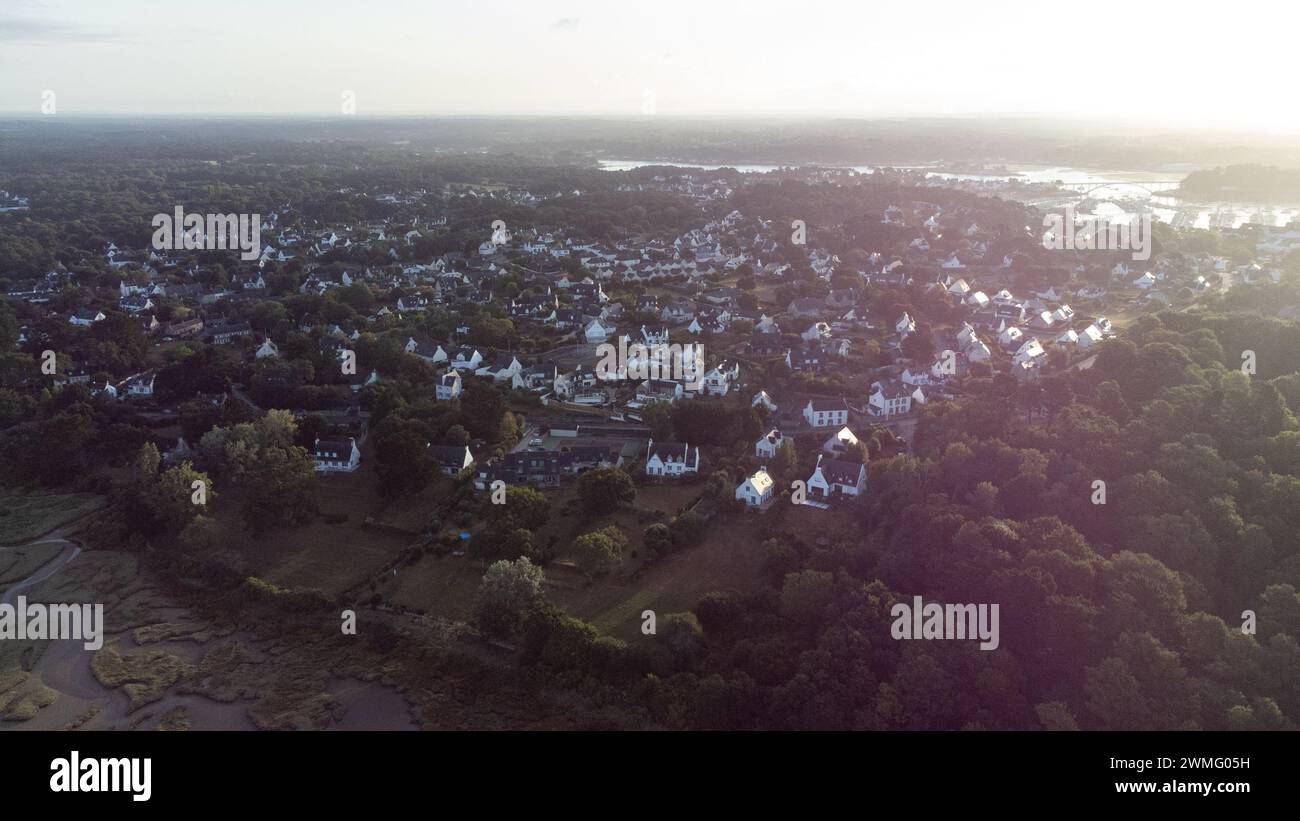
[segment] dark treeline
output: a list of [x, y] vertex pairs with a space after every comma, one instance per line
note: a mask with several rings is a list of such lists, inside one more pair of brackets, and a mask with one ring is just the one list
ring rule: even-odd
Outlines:
[[[835, 729], [1043, 728], [1052, 729], [1294, 729], [1300, 710], [1299, 668], [1300, 502], [1300, 326], [1238, 314], [1166, 312], [1147, 317], [1101, 350], [1093, 367], [1022, 384], [1009, 377], [970, 380], [962, 399], [926, 408], [913, 453], [872, 460], [868, 493], [855, 514], [861, 529], [824, 542], [782, 526], [779, 506], [763, 550], [768, 586], [755, 595], [710, 594], [689, 614], [671, 619], [652, 650], [619, 645], [547, 610], [526, 630], [539, 663], [600, 691], [636, 680], [632, 696], [620, 700], [637, 720], [685, 727]], [[891, 607], [920, 594], [928, 602], [1000, 604], [1001, 647], [988, 653], [969, 641], [897, 641], [891, 638]], [[1239, 369], [1243, 348], [1254, 351], [1260, 371], [1251, 377]]]
[[1177, 193], [1185, 197], [1237, 200], [1293, 201], [1300, 198], [1300, 168], [1283, 168], [1259, 165], [1234, 165], [1192, 172], [1181, 183]]

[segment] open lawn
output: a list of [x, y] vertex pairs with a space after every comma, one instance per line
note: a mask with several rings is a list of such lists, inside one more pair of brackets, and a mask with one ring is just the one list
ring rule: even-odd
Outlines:
[[[548, 522], [534, 534], [540, 545], [555, 539], [559, 559], [546, 567], [547, 594], [556, 604], [583, 618], [600, 617], [597, 626], [624, 636], [636, 633], [635, 623], [623, 630], [624, 613], [633, 613], [637, 620], [645, 606], [671, 612], [692, 608], [702, 594], [719, 589], [749, 589], [757, 577], [757, 552], [743, 547], [759, 535], [760, 522], [756, 520], [726, 534], [726, 538], [711, 538], [706, 542], [643, 571], [643, 529], [658, 521], [668, 521], [702, 491], [702, 483], [667, 483], [639, 487], [635, 507], [596, 519], [560, 514], [560, 509], [575, 496], [573, 484], [545, 492], [553, 508]], [[462, 620], [471, 618], [478, 586], [485, 568], [482, 562], [466, 557], [427, 555], [384, 576], [377, 589], [390, 604], [419, 609], [433, 615]], [[623, 565], [608, 578], [589, 583], [563, 556], [575, 536], [616, 523], [629, 540]], [[735, 559], [742, 552], [753, 559], [753, 564]], [[483, 524], [477, 521], [473, 533]]]
[[104, 504], [104, 498], [91, 494], [0, 494], [0, 544], [11, 545], [29, 541], [101, 508]]
[[468, 621], [472, 615], [478, 587], [485, 570], [482, 562], [466, 557], [425, 555], [413, 564], [399, 567], [396, 573], [386, 575], [377, 588], [387, 602], [398, 606], [411, 608], [451, 619]]
[[[762, 515], [748, 514], [712, 523], [701, 543], [674, 553], [629, 576], [617, 573], [589, 583], [577, 569], [560, 564], [547, 567], [547, 594], [551, 601], [578, 617], [590, 622], [602, 632], [622, 639], [634, 639], [640, 636], [641, 612], [647, 609], [654, 610], [658, 616], [690, 610], [709, 592], [720, 591], [751, 592], [759, 586], [762, 560], [761, 544], [769, 535]], [[631, 546], [640, 547], [641, 533], [628, 533]]]
[[[216, 514], [226, 534], [227, 545], [247, 558], [254, 574], [280, 586], [317, 588], [331, 597], [370, 580], [415, 539], [440, 496], [448, 493], [449, 480], [437, 480], [421, 493], [392, 503], [379, 494], [374, 474], [363, 459], [363, 468], [356, 473], [320, 476], [317, 487], [317, 499], [321, 515], [309, 525], [255, 536], [245, 531], [239, 518], [240, 501], [233, 492], [220, 500]], [[372, 516], [375, 526], [367, 526], [366, 518]]]
[[[546, 567], [546, 592], [551, 601], [610, 635], [630, 639], [638, 637], [642, 610], [652, 609], [660, 616], [692, 609], [705, 594], [715, 591], [751, 592], [761, 584], [762, 544], [778, 527], [799, 531], [806, 539], [846, 532], [842, 514], [801, 508], [788, 510], [780, 522], [768, 514], [729, 515], [710, 523], [703, 542], [644, 566], [643, 532], [651, 523], [668, 521], [700, 494], [703, 482], [666, 482], [639, 487], [635, 506], [605, 516], [565, 515], [560, 510], [576, 496], [573, 483], [545, 492], [552, 505], [549, 521], [534, 534], [540, 545], [554, 539], [559, 558]], [[358, 473], [321, 477], [317, 494], [322, 516], [306, 527], [253, 537], [239, 527], [237, 499], [225, 498], [217, 517], [227, 525], [232, 547], [246, 556], [256, 575], [281, 586], [317, 588], [334, 596], [378, 578], [374, 590], [388, 603], [455, 620], [469, 620], [484, 566], [470, 557], [425, 555], [393, 570], [385, 570], [412, 541], [432, 511], [442, 506], [451, 490], [451, 480], [439, 479], [421, 493], [392, 503], [377, 493], [373, 472], [364, 466]], [[607, 577], [590, 581], [565, 558], [568, 547], [577, 535], [615, 523], [629, 539], [623, 565]], [[486, 522], [477, 519], [468, 530], [476, 534]]]

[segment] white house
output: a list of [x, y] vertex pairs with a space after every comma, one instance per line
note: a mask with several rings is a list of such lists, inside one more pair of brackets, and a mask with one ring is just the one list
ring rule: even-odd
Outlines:
[[759, 507], [770, 502], [773, 497], [774, 482], [765, 469], [759, 469], [736, 488], [735, 493], [735, 498], [750, 507]]
[[829, 340], [831, 336], [832, 332], [829, 324], [823, 321], [814, 323], [804, 332], [800, 336], [806, 342], [815, 342]]
[[1022, 342], [1024, 335], [1020, 329], [1014, 326], [1008, 326], [1000, 333], [998, 338], [999, 344], [1006, 348], [1018, 347]]
[[256, 359], [263, 359], [267, 358], [278, 357], [278, 348], [272, 340], [268, 338], [263, 343], [258, 349], [255, 354]]
[[447, 362], [448, 355], [441, 345], [427, 340], [418, 340], [414, 337], [409, 337], [404, 349], [408, 353], [412, 354], [431, 363]]
[[645, 470], [646, 475], [675, 477], [699, 471], [699, 449], [686, 443], [668, 442], [655, 443], [652, 438], [648, 443]]
[[91, 310], [87, 311], [78, 311], [71, 315], [69, 319], [70, 324], [81, 326], [89, 326], [106, 319], [106, 315], [97, 310]]
[[357, 470], [360, 460], [360, 452], [353, 438], [332, 440], [326, 440], [317, 438], [314, 444], [313, 453], [315, 460], [315, 470], [319, 472], [353, 472]]
[[867, 480], [866, 465], [819, 456], [813, 473], [807, 482], [808, 495], [822, 499], [828, 499], [838, 496], [859, 496], [864, 492]]
[[1101, 328], [1095, 323], [1090, 325], [1083, 331], [1078, 334], [1077, 343], [1080, 348], [1089, 348], [1104, 340], [1104, 334]]
[[1019, 365], [1023, 365], [1028, 362], [1034, 362], [1045, 356], [1046, 353], [1038, 339], [1034, 338], [1027, 341], [1017, 350], [1013, 357], [1014, 364]]
[[461, 394], [463, 386], [461, 374], [453, 369], [439, 377], [435, 387], [435, 399], [442, 401], [449, 401], [456, 398]]
[[911, 410], [912, 394], [908, 386], [894, 380], [873, 382], [872, 393], [868, 401], [866, 410], [869, 415], [880, 417], [890, 417], [907, 413]]
[[483, 360], [483, 356], [477, 349], [470, 347], [462, 347], [454, 350], [449, 360], [450, 367], [456, 370], [477, 370]]
[[446, 445], [430, 445], [426, 450], [437, 466], [440, 472], [449, 477], [455, 477], [475, 463], [469, 448], [463, 445], [456, 446]]
[[131, 396], [141, 396], [143, 397], [152, 396], [154, 391], [155, 374], [152, 370], [132, 377], [128, 379], [125, 385], [127, 394]]
[[636, 400], [643, 403], [662, 401], [675, 402], [681, 400], [684, 396], [684, 390], [681, 383], [673, 380], [647, 379], [639, 385], [636, 394]]
[[584, 330], [584, 334], [586, 341], [590, 344], [597, 344], [604, 343], [613, 332], [614, 329], [607, 326], [599, 319], [594, 319], [588, 324]]
[[404, 313], [422, 311], [427, 309], [429, 304], [428, 299], [422, 296], [416, 295], [415, 296], [399, 297], [396, 304], [397, 312]]
[[842, 455], [860, 443], [860, 439], [847, 427], [842, 427], [823, 444], [823, 451], [832, 456]]
[[774, 458], [784, 442], [783, 434], [777, 429], [773, 429], [758, 439], [755, 445], [755, 456], [761, 460], [769, 461]]
[[492, 364], [476, 369], [475, 374], [481, 376], [491, 376], [496, 382], [513, 381], [514, 377], [522, 371], [522, 365], [516, 357], [508, 353], [499, 353]]
[[739, 366], [736, 362], [724, 360], [704, 374], [703, 385], [704, 394], [712, 396], [725, 396], [739, 376]]
[[916, 323], [906, 311], [895, 325], [896, 332], [905, 337], [916, 330]]
[[815, 398], [809, 400], [803, 411], [804, 418], [811, 427], [837, 427], [845, 425], [848, 420], [848, 408], [846, 402], [842, 399], [835, 400]]
[[669, 332], [667, 326], [652, 326], [648, 327], [642, 324], [641, 329], [642, 342], [647, 346], [660, 345], [666, 345], [669, 341]]
[[752, 398], [751, 407], [755, 407], [762, 406], [772, 413], [774, 413], [778, 410], [778, 406], [774, 399], [765, 390], [761, 390]]

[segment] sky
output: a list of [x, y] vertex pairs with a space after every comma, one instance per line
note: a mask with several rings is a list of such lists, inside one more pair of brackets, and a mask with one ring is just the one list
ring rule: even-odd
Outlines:
[[874, 117], [1012, 114], [1142, 122], [1213, 129], [1300, 132], [1294, 47], [1300, 4], [1254, 0], [1207, 3], [1201, 0], [1064, 3], [976, 0], [720, 1], [516, 0], [225, 0], [219, 3], [131, 0], [4, 0], [0, 5], [0, 112], [40, 114], [43, 100], [53, 99], [55, 114], [340, 116], [349, 91], [357, 115], [461, 115], [796, 116]]

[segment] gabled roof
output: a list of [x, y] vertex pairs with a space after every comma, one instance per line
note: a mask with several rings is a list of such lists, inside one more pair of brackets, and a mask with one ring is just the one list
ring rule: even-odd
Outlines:
[[814, 412], [824, 412], [847, 411], [848, 407], [847, 402], [842, 398], [836, 399], [810, 398], [809, 404]]
[[746, 482], [752, 485], [757, 493], [761, 495], [765, 493], [772, 487], [774, 483], [771, 477], [766, 470], [760, 469], [747, 478]]
[[440, 466], [462, 468], [467, 462], [467, 455], [472, 460], [467, 446], [441, 445], [429, 445], [427, 450], [430, 457], [434, 459]]
[[856, 485], [864, 468], [861, 464], [841, 460], [822, 458], [817, 466], [828, 484]]
[[674, 461], [683, 462], [689, 459], [691, 446], [687, 443], [673, 442], [650, 442], [648, 459], [657, 455], [662, 462]]

